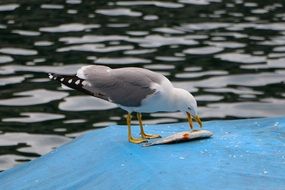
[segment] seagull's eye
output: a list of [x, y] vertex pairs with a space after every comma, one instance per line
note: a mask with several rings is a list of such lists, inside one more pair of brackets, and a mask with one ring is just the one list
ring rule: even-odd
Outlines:
[[188, 107], [189, 110], [191, 110], [191, 107]]

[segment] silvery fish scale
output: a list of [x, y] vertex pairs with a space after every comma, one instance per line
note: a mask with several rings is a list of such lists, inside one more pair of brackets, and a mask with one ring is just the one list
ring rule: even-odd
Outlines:
[[166, 144], [183, 142], [195, 140], [200, 139], [208, 138], [212, 136], [213, 134], [213, 133], [207, 130], [194, 130], [192, 131], [185, 131], [179, 132], [163, 138], [161, 138], [155, 141], [146, 143], [142, 146], [150, 146], [162, 144]]

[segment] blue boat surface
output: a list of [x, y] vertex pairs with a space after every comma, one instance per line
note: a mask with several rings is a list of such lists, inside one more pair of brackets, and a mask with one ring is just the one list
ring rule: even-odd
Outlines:
[[[233, 190], [248, 189], [253, 190], [268, 189], [277, 190], [285, 189], [285, 117], [277, 118], [253, 119], [225, 121], [212, 121], [204, 122], [204, 128], [213, 132], [214, 136], [208, 139], [199, 140], [175, 144], [160, 145], [148, 147], [127, 142], [127, 131], [126, 126], [113, 126], [89, 132], [74, 140], [35, 160], [0, 173], [0, 189], [14, 190], [21, 189], [35, 190], [46, 189], [58, 189], [115, 190], [119, 189], [138, 190], [158, 189], [169, 190], [177, 189], [181, 190], [186, 189], [202, 190], [207, 189], [226, 189]], [[149, 125], [144, 128], [148, 133], [158, 133], [163, 136], [167, 136], [176, 132], [188, 130], [188, 123], [178, 123], [176, 124]], [[134, 127], [134, 133], [138, 134], [138, 127]]]

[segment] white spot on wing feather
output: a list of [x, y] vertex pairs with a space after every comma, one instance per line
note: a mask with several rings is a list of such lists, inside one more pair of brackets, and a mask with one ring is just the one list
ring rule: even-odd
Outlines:
[[91, 86], [91, 84], [89, 82], [85, 81], [83, 81], [82, 84], [84, 86]]

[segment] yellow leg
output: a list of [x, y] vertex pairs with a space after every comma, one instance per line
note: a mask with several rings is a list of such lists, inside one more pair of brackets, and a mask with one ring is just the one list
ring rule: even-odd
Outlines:
[[137, 144], [144, 142], [146, 142], [146, 140], [142, 138], [134, 138], [131, 133], [131, 117], [132, 117], [130, 113], [128, 113], [127, 117], [128, 133], [128, 138], [129, 142]]
[[[191, 129], [192, 131], [193, 129], [193, 124], [192, 117], [190, 113], [186, 112], [189, 125]], [[198, 123], [200, 128], [202, 128], [202, 122], [199, 116], [197, 114], [194, 118]]]
[[197, 115], [195, 118], [195, 119], [198, 123], [200, 128], [202, 128], [202, 122], [199, 116]]
[[192, 131], [193, 129], [193, 124], [192, 117], [187, 111], [186, 115], [187, 113], [187, 117], [189, 125]]
[[145, 139], [159, 138], [162, 136], [158, 135], [146, 134], [144, 131], [142, 121], [142, 117], [141, 113], [137, 113], [137, 118], [139, 122], [141, 137]]

